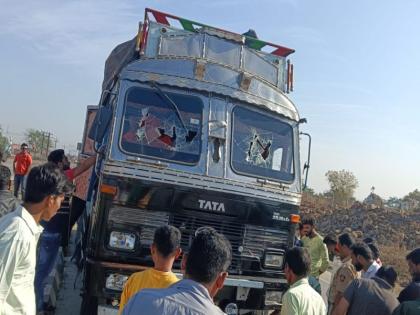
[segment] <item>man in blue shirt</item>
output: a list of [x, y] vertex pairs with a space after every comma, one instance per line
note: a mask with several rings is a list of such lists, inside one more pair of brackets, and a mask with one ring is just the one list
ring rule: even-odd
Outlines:
[[214, 304], [213, 298], [222, 287], [228, 274], [227, 271], [232, 259], [232, 252], [230, 243], [225, 237], [209, 227], [205, 227], [197, 230], [195, 237], [191, 245], [185, 264], [185, 274], [184, 279], [174, 284], [170, 287], [166, 289], [144, 289], [129, 300], [128, 304], [124, 307], [122, 315], [160, 314], [197, 315], [215, 315], [224, 314], [219, 307]]

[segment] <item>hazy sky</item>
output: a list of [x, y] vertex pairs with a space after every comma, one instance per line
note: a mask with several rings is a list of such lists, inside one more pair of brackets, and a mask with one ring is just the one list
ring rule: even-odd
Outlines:
[[404, 195], [420, 186], [420, 101], [417, 93], [420, 88], [420, 2], [415, 0], [390, 1], [382, 0], [327, 1], [299, 0], [246, 1], [242, 0], [182, 1], [144, 1], [124, 0], [10, 1], [0, 0], [0, 126], [17, 138], [28, 128], [37, 128], [52, 132], [58, 137], [60, 146], [72, 149], [81, 138], [86, 105], [98, 102], [105, 58], [116, 44], [133, 37], [144, 14], [144, 7], [150, 7], [187, 18], [241, 33], [251, 28], [256, 29], [259, 38], [296, 49], [291, 58], [295, 66], [295, 91], [290, 96], [309, 123], [302, 128], [313, 136], [312, 159], [309, 185], [319, 192], [328, 189], [324, 174], [329, 169], [348, 169], [356, 175], [360, 184], [356, 197], [362, 198], [368, 194], [371, 186], [383, 197]]

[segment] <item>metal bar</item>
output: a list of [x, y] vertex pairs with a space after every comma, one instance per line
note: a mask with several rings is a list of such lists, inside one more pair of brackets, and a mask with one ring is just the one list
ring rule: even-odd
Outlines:
[[[227, 277], [224, 283], [225, 286], [239, 287], [250, 288], [263, 289], [264, 287], [264, 282], [262, 281], [258, 281], [243, 279], [239, 279], [231, 278]], [[175, 273], [175, 274], [179, 279], [183, 279], [183, 274], [179, 273]]]
[[[245, 35], [240, 35], [246, 37], [245, 38], [252, 42], [258, 41], [259, 45], [263, 45], [263, 46], [267, 45], [278, 48], [271, 53], [272, 54], [284, 57], [296, 51], [293, 49], [289, 48], [269, 42], [260, 40], [253, 37], [250, 37]], [[156, 19], [156, 15], [160, 17], [164, 16], [167, 23], [167, 18], [171, 18], [180, 21], [182, 26], [181, 20], [187, 20], [180, 17], [170, 14], [155, 10], [148, 8], [145, 9], [146, 15], [149, 11]], [[192, 24], [197, 25], [203, 27], [207, 27], [216, 30], [224, 32], [229, 34], [236, 35], [236, 36], [240, 34], [229, 31], [219, 28], [211, 26], [199, 22], [188, 20], [188, 24]], [[155, 20], [160, 23], [157, 19]], [[170, 24], [162, 23], [168, 25]]]

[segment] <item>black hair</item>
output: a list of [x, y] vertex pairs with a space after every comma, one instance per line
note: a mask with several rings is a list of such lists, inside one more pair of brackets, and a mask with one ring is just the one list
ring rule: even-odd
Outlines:
[[165, 225], [160, 227], [155, 230], [153, 242], [155, 245], [159, 253], [165, 258], [172, 254], [174, 251], [180, 247], [181, 233], [178, 228], [169, 225]]
[[10, 169], [6, 166], [4, 165], [0, 165], [0, 190], [4, 190], [8, 189], [11, 177], [11, 173]]
[[302, 220], [302, 225], [307, 225], [305, 224], [313, 226], [315, 225], [315, 219], [313, 217], [309, 216], [305, 217]]
[[365, 238], [364, 237], [363, 242], [367, 244], [374, 243], [375, 243], [374, 239], [370, 237], [366, 237], [368, 238]]
[[299, 230], [300, 232], [303, 228], [303, 225], [301, 221], [298, 225]]
[[64, 158], [65, 154], [65, 151], [62, 149], [57, 149], [52, 151], [51, 151], [48, 156], [47, 160], [50, 162], [57, 164], [61, 162]]
[[30, 203], [38, 203], [42, 201], [46, 197], [50, 195], [58, 195], [65, 194], [69, 193], [73, 191], [73, 185], [69, 182], [68, 182], [66, 177], [56, 164], [52, 163], [48, 163], [35, 167], [33, 167], [29, 173], [25, 189], [24, 201]]
[[380, 257], [380, 252], [378, 246], [374, 243], [369, 243], [367, 244], [371, 251], [373, 256], [373, 259], [376, 260]]
[[420, 247], [419, 247], [410, 252], [406, 257], [406, 259], [410, 261], [416, 265], [420, 264]]
[[28, 144], [24, 143], [22, 143], [21, 146], [21, 148], [25, 146], [26, 147], [28, 147]]
[[308, 252], [306, 248], [298, 247], [293, 247], [286, 252], [284, 259], [285, 263], [293, 272], [297, 276], [307, 276], [309, 273], [311, 264], [311, 260]]
[[196, 233], [189, 250], [186, 263], [186, 273], [191, 279], [201, 283], [209, 283], [215, 280], [220, 272], [228, 271], [232, 258], [232, 250], [230, 242], [226, 238], [225, 236], [219, 233], [215, 229], [208, 227], [201, 227]]
[[340, 245], [344, 245], [350, 248], [354, 245], [355, 242], [352, 236], [348, 233], [344, 233], [338, 237], [338, 241]]
[[367, 260], [371, 260], [373, 259], [373, 255], [371, 250], [367, 244], [363, 243], [355, 243], [351, 248], [352, 251], [355, 256], [361, 256]]
[[377, 272], [375, 275], [375, 276], [380, 278], [384, 280], [389, 283], [393, 288], [397, 279], [397, 273], [393, 267], [391, 266], [382, 266]]
[[337, 243], [337, 237], [333, 234], [328, 234], [328, 235], [324, 237], [323, 242], [324, 244], [329, 245], [336, 245]]

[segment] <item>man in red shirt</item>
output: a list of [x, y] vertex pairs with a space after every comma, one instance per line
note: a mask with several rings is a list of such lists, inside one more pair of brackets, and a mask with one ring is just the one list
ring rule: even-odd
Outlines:
[[32, 163], [32, 158], [28, 150], [28, 146], [26, 143], [22, 143], [21, 148], [21, 152], [16, 155], [13, 164], [13, 170], [15, 175], [14, 178], [14, 193], [15, 197], [18, 197], [19, 187], [21, 190], [21, 194], [23, 199], [24, 193], [24, 180], [29, 171], [29, 169]]
[[96, 156], [89, 157], [85, 160], [79, 165], [73, 168], [70, 168], [70, 163], [63, 149], [58, 149], [51, 152], [48, 156], [48, 162], [51, 162], [59, 166], [59, 167], [65, 174], [69, 181], [73, 181], [77, 177], [86, 171], [95, 164], [96, 160]]

